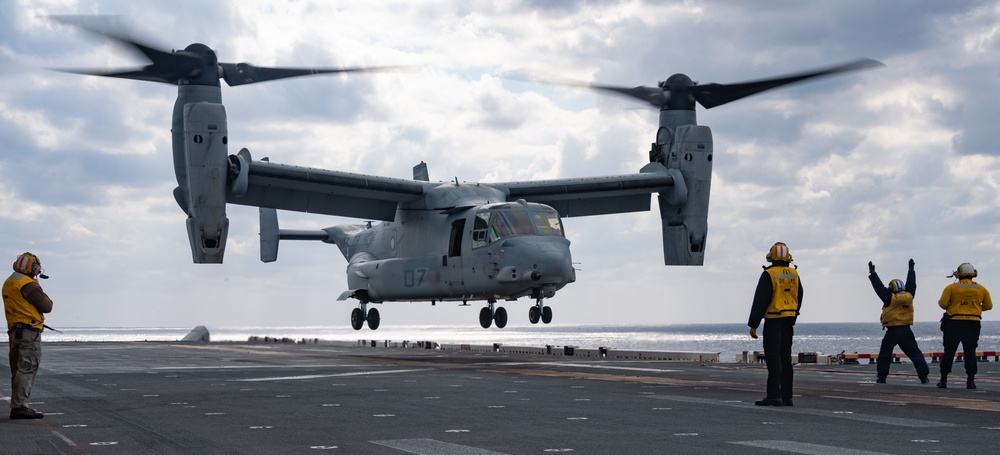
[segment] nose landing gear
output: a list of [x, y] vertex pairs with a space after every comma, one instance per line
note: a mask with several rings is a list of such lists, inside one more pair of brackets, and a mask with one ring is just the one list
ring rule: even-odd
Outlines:
[[480, 323], [483, 328], [489, 328], [494, 321], [498, 329], [506, 326], [508, 318], [507, 311], [502, 307], [495, 307], [496, 300], [488, 300], [488, 306], [481, 309], [479, 317]]
[[533, 324], [537, 324], [539, 320], [548, 325], [552, 319], [552, 312], [551, 308], [543, 305], [543, 298], [538, 298], [535, 305], [529, 309], [529, 321]]
[[360, 330], [366, 321], [368, 326], [371, 330], [375, 330], [379, 327], [380, 321], [380, 316], [378, 310], [374, 308], [370, 309], [367, 309], [368, 302], [362, 300], [358, 307], [353, 310], [351, 314], [351, 326], [356, 330]]

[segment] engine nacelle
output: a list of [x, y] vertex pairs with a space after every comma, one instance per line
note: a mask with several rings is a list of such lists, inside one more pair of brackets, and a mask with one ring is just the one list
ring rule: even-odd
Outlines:
[[661, 194], [658, 199], [662, 221], [664, 257], [665, 265], [703, 265], [705, 248], [707, 240], [707, 222], [711, 182], [713, 146], [711, 130], [707, 126], [689, 125], [682, 125], [672, 132], [667, 128], [661, 128], [657, 141], [653, 146], [652, 157], [661, 162], [669, 169], [675, 169], [679, 171], [687, 190], [687, 198], [676, 198]]
[[182, 183], [186, 188], [187, 229], [194, 263], [222, 263], [228, 233], [229, 221], [226, 215], [226, 197], [229, 160], [227, 151], [228, 133], [225, 108], [222, 104], [200, 102], [185, 104], [183, 112], [186, 182]]

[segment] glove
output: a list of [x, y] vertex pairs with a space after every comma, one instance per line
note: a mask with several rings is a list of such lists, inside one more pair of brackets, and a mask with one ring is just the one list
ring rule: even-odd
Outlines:
[[908, 263], [909, 267], [909, 270], [912, 271], [914, 270], [915, 261], [911, 258]]
[[869, 269], [869, 273], [871, 274], [875, 273], [875, 267], [874, 265], [870, 260], [868, 264]]
[[751, 338], [756, 339], [758, 338], [757, 332], [757, 328], [750, 328], [749, 331]]

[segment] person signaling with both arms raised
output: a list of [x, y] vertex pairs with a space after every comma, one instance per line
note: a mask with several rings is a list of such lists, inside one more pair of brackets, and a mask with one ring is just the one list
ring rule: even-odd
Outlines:
[[913, 323], [914, 311], [913, 303], [916, 287], [914, 265], [914, 260], [910, 259], [908, 263], [908, 270], [905, 284], [899, 278], [891, 280], [887, 286], [883, 285], [872, 262], [868, 263], [870, 281], [875, 292], [883, 304], [880, 321], [885, 332], [877, 359], [877, 383], [885, 383], [889, 372], [894, 348], [898, 345], [914, 365], [919, 379], [922, 384], [928, 383], [929, 369], [923, 354], [918, 345], [911, 329]]

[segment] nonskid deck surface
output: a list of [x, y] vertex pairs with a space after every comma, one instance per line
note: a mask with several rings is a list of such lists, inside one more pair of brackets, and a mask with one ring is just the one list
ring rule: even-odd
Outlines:
[[[756, 407], [753, 402], [763, 397], [766, 369], [760, 364], [637, 361], [426, 350], [291, 344], [126, 342], [122, 343], [46, 343], [30, 406], [47, 414], [43, 420], [9, 420], [0, 413], [0, 453], [259, 453], [512, 454], [565, 452], [581, 453], [902, 454], [923, 452], [993, 453], [1000, 431], [1000, 363], [981, 361], [976, 390], [966, 390], [963, 365], [957, 362], [948, 389], [936, 389], [937, 365], [932, 363], [932, 382], [921, 386], [910, 364], [894, 364], [887, 384], [875, 384], [874, 365], [796, 365], [794, 407]], [[2, 382], [0, 394], [7, 401], [10, 383]]]

